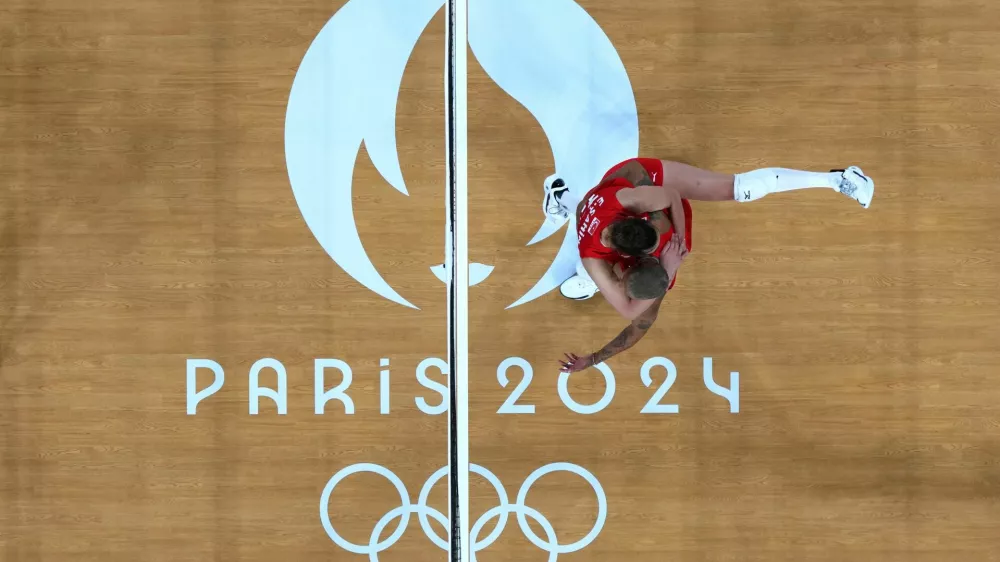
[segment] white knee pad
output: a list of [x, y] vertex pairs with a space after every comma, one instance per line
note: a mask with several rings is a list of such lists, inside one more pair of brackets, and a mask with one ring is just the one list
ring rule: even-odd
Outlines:
[[735, 175], [734, 186], [734, 199], [738, 202], [749, 202], [757, 200], [776, 190], [778, 185], [778, 175], [773, 168], [766, 168]]

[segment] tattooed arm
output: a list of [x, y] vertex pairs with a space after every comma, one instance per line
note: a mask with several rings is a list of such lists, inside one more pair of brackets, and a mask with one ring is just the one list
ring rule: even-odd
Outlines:
[[613, 340], [599, 351], [583, 358], [569, 353], [560, 363], [564, 372], [571, 372], [583, 370], [597, 364], [601, 363], [633, 346], [644, 337], [656, 319], [663, 297], [660, 297], [646, 310], [628, 326]]
[[590, 356], [591, 364], [599, 364], [630, 348], [643, 338], [656, 320], [663, 296], [654, 302], [646, 311], [633, 321], [615, 338], [600, 350]]

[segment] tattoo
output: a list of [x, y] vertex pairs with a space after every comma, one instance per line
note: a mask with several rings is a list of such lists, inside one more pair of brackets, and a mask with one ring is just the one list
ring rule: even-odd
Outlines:
[[621, 168], [613, 174], [608, 177], [608, 179], [621, 178], [627, 179], [632, 183], [634, 187], [654, 185], [645, 168], [637, 162], [631, 162]]
[[666, 217], [665, 213], [662, 211], [653, 211], [648, 213], [649, 221], [654, 221], [662, 217]]
[[614, 356], [630, 348], [643, 338], [657, 318], [659, 308], [662, 303], [663, 296], [655, 302], [606, 346], [592, 355], [593, 364], [601, 363]]
[[655, 320], [655, 315], [647, 317], [646, 313], [644, 315], [628, 326], [615, 338], [608, 344], [598, 352], [594, 354], [594, 364], [600, 363], [634, 346], [639, 340], [643, 338]]
[[637, 165], [638, 169], [637, 171], [638, 179], [633, 183], [635, 187], [644, 186], [649, 186], [654, 185], [649, 175], [646, 171], [645, 168], [640, 165]]
[[629, 325], [613, 340], [598, 352], [594, 354], [594, 364], [604, 362], [609, 358], [631, 347], [646, 331], [637, 331], [633, 325]]

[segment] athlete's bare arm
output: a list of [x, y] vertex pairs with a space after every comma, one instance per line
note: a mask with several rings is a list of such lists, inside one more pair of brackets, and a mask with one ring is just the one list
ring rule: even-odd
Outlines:
[[[643, 338], [656, 319], [665, 295], [656, 300], [613, 340], [599, 351], [591, 355], [589, 366], [603, 362], [613, 356], [630, 348]], [[664, 249], [660, 256], [660, 261], [668, 276], [668, 283], [673, 280], [680, 266], [687, 254], [687, 248], [681, 243], [671, 241]]]
[[633, 346], [644, 337], [657, 318], [659, 309], [664, 297], [654, 300], [650, 307], [634, 320], [614, 339], [597, 352], [591, 355], [591, 365], [601, 363]]
[[[649, 307], [640, 314], [613, 340], [596, 353], [583, 357], [568, 353], [560, 362], [563, 372], [572, 372], [582, 370], [607, 360], [611, 357], [632, 347], [641, 339], [656, 320], [659, 308], [665, 295], [652, 301]], [[660, 255], [660, 261], [668, 276], [668, 284], [672, 282], [681, 264], [687, 255], [686, 246], [680, 242], [670, 241]], [[619, 274], [618, 270], [614, 269], [613, 274]]]
[[591, 258], [583, 258], [582, 262], [584, 267], [597, 286], [604, 297], [622, 316], [631, 321], [637, 318], [653, 304], [655, 300], [642, 300], [629, 298], [620, 280], [615, 274], [610, 263], [601, 259]]
[[637, 213], [649, 213], [662, 210], [669, 212], [671, 221], [678, 236], [682, 239], [687, 229], [680, 192], [673, 187], [665, 186], [641, 186], [630, 189], [622, 189], [617, 194], [619, 202], [628, 210]]
[[615, 338], [599, 351], [583, 358], [569, 353], [560, 363], [564, 372], [572, 372], [582, 370], [606, 361], [612, 357], [632, 347], [645, 336], [649, 329], [656, 320], [663, 297], [654, 300], [650, 307], [634, 320]]

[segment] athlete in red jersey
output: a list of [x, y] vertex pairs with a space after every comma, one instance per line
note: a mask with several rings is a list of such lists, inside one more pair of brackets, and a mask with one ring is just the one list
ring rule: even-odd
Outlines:
[[[582, 300], [600, 291], [612, 306], [632, 323], [619, 336], [600, 351], [585, 357], [568, 354], [561, 364], [564, 371], [577, 371], [601, 362], [630, 347], [643, 337], [655, 320], [665, 292], [673, 287], [678, 269], [691, 247], [691, 207], [687, 200], [752, 202], [769, 194], [808, 188], [829, 188], [848, 196], [868, 208], [874, 195], [874, 182], [856, 167], [819, 173], [780, 168], [766, 168], [735, 175], [712, 172], [676, 162], [639, 158], [619, 163], [607, 173], [598, 186], [587, 192], [576, 207], [577, 229], [581, 261], [576, 275], [564, 283], [561, 292], [567, 297]], [[568, 217], [572, 196], [562, 180], [552, 177], [546, 183], [546, 194], [543, 208], [548, 216], [558, 219]]]
[[[648, 212], [631, 212], [618, 196], [622, 190], [636, 188], [629, 176], [638, 171], [637, 163], [645, 173], [645, 177], [636, 178], [640, 185], [647, 179], [654, 186], [663, 187], [663, 162], [655, 159], [640, 158], [623, 162], [611, 169], [604, 177], [599, 185], [588, 192], [578, 207], [577, 219], [578, 248], [582, 259], [595, 258], [609, 262], [622, 271], [628, 270], [639, 262], [640, 256], [626, 254], [614, 248], [612, 230], [605, 228], [618, 220], [637, 219], [646, 221], [658, 234], [658, 243], [650, 248], [643, 248], [643, 255], [658, 256], [672, 238], [684, 241], [688, 252], [691, 248], [692, 216], [691, 204], [673, 189], [665, 188], [659, 192], [653, 191], [653, 202], [658, 201], [657, 195], [666, 196], [664, 209]], [[670, 288], [677, 279], [670, 277]], [[628, 193], [623, 201], [629, 202]], [[683, 235], [674, 236], [682, 231]]]
[[675, 187], [663, 185], [663, 162], [655, 159], [633, 159], [618, 164], [606, 174], [599, 185], [588, 192], [577, 207], [577, 224], [578, 246], [584, 272], [602, 291], [608, 301], [626, 318], [633, 320], [645, 310], [674, 283], [676, 271], [665, 271], [661, 274], [663, 286], [658, 290], [654, 286], [644, 295], [629, 295], [620, 282], [623, 273], [638, 263], [642, 257], [658, 257], [672, 239], [690, 250], [691, 208]]

